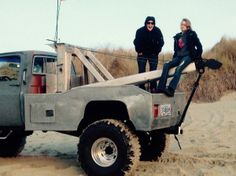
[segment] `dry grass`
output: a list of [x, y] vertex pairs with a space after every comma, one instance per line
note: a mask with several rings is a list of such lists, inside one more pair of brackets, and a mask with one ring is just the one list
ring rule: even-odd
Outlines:
[[0, 75], [7, 76], [14, 79], [17, 79], [19, 70], [15, 68], [11, 68], [8, 66], [4, 66], [0, 68]]
[[[100, 49], [99, 52], [101, 53], [96, 53], [95, 55], [111, 73], [115, 78], [134, 74], [138, 73], [137, 58], [136, 53], [132, 50], [128, 50], [120, 48], [118, 49]], [[158, 64], [159, 69], [162, 67], [163, 63], [170, 59], [172, 55], [171, 53], [164, 53], [166, 54], [161, 54], [159, 57], [159, 66]], [[149, 68], [148, 62], [146, 67], [147, 71]]]
[[[223, 63], [223, 67], [218, 71], [207, 70], [202, 79], [198, 90], [194, 98], [194, 101], [205, 101], [209, 102], [218, 100], [222, 95], [228, 91], [232, 90], [236, 90], [236, 39], [230, 39], [222, 38], [220, 42], [215, 45], [211, 50], [205, 52], [204, 55], [205, 58], [215, 58]], [[137, 68], [136, 53], [132, 50], [127, 50], [119, 48], [120, 49], [101, 49], [100, 52], [108, 53], [110, 54], [106, 54], [98, 53], [96, 55], [111, 73], [115, 77], [119, 77], [137, 73], [138, 72]], [[191, 73], [193, 74], [186, 75], [180, 85], [178, 89], [185, 91], [187, 96], [191, 90], [192, 85], [196, 77], [196, 73]], [[161, 69], [164, 62], [172, 58], [172, 53], [166, 53], [159, 56], [159, 69]]]
[[[104, 65], [110, 72], [114, 77], [120, 77], [137, 73], [137, 68], [135, 54], [132, 50], [127, 50], [119, 48], [120, 49], [101, 49], [100, 52], [102, 53], [98, 53], [97, 52], [96, 57], [100, 59], [100, 60]], [[108, 53], [106, 54], [101, 54], [103, 53]]]

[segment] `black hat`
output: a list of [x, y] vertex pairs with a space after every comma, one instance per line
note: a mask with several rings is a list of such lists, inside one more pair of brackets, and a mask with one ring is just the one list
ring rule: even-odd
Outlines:
[[153, 21], [155, 26], [155, 17], [151, 16], [147, 16], [149, 17], [146, 17], [145, 24], [143, 25], [146, 25], [148, 21]]

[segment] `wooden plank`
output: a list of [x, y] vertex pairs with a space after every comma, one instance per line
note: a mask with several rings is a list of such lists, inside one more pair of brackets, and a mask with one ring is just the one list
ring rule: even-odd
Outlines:
[[57, 91], [57, 75], [53, 74], [47, 74], [46, 77], [46, 93], [56, 93]]
[[[115, 79], [114, 80], [110, 80], [100, 83], [98, 83], [90, 84], [82, 87], [95, 87], [112, 86], [129, 85], [133, 85], [131, 84], [137, 85], [141, 83], [142, 83], [154, 80], [159, 80], [161, 76], [162, 70], [157, 70], [155, 71], [147, 72], [139, 74], [132, 75]], [[182, 74], [191, 72], [196, 71], [195, 65], [196, 64], [192, 63], [182, 72], [184, 73]], [[174, 68], [170, 70], [169, 75], [172, 76], [173, 76], [174, 72], [175, 72], [175, 68]]]
[[64, 60], [63, 60], [65, 56], [65, 48], [62, 46], [57, 46], [56, 51], [58, 55], [57, 58], [57, 92], [61, 92], [65, 90], [64, 85], [64, 72], [62, 72], [64, 65]]
[[70, 53], [66, 53], [66, 57], [65, 60], [66, 58], [65, 67], [65, 74], [66, 72], [65, 76], [66, 74], [65, 79], [66, 81], [65, 82], [66, 90], [69, 90], [71, 87], [71, 83], [70, 85], [71, 81], [70, 83], [71, 79], [71, 68], [72, 64], [71, 66], [72, 62], [71, 64], [72, 57], [71, 59], [72, 55]]
[[86, 54], [92, 62], [99, 70], [106, 78], [106, 79], [111, 80], [115, 79], [114, 78], [110, 73], [102, 64], [93, 54], [91, 51], [87, 51]]
[[83, 64], [96, 79], [96, 80], [100, 82], [104, 82], [105, 80], [100, 74], [87, 59], [81, 52], [78, 48], [74, 48], [74, 54], [80, 59]]
[[94, 76], [89, 72], [88, 73], [88, 80], [89, 80], [88, 84], [91, 84], [97, 82]]
[[70, 65], [70, 58], [68, 54], [64, 45], [60, 45], [58, 46], [57, 46], [56, 50], [58, 54], [57, 61], [57, 90], [58, 92], [62, 92], [68, 90], [69, 88], [69, 77], [68, 73], [70, 70], [69, 71], [68, 65]]
[[87, 85], [88, 83], [89, 85], [89, 75], [88, 77], [89, 72], [88, 74], [88, 70], [84, 65], [83, 68], [83, 84]]
[[83, 67], [83, 77], [82, 75], [83, 79], [83, 85], [92, 84], [90, 83], [95, 83], [96, 81], [94, 77], [88, 70], [84, 65]]

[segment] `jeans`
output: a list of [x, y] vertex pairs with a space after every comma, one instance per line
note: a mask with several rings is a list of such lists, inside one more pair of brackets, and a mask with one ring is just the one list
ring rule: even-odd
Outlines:
[[164, 64], [163, 70], [158, 86], [158, 90], [162, 90], [166, 89], [166, 85], [168, 77], [169, 70], [172, 68], [176, 67], [176, 69], [173, 78], [168, 86], [174, 90], [176, 90], [178, 84], [183, 70], [192, 62], [193, 62], [193, 60], [190, 56], [186, 56], [184, 57], [177, 57], [173, 58], [173, 60], [169, 62]]
[[[146, 71], [146, 67], [147, 61], [149, 62], [150, 70], [151, 71], [153, 71], [157, 69], [158, 62], [158, 58], [157, 56], [147, 57], [142, 56], [138, 56], [137, 60], [138, 62], [138, 69], [139, 73], [144, 73]], [[157, 85], [156, 81], [151, 81], [150, 84], [150, 88], [151, 90], [155, 89], [156, 91]], [[145, 89], [145, 84], [141, 84], [139, 87], [143, 89]]]

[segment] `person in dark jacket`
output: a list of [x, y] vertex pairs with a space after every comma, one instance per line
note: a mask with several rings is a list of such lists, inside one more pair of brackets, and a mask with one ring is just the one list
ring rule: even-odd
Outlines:
[[[180, 27], [182, 32], [175, 35], [174, 38], [174, 51], [173, 60], [169, 62], [164, 64], [163, 71], [159, 82], [158, 87], [157, 93], [164, 93], [168, 96], [172, 97], [174, 94], [181, 76], [182, 71], [191, 63], [195, 61], [200, 60], [203, 51], [202, 49], [202, 45], [195, 31], [192, 30], [191, 24], [190, 20], [189, 20], [185, 18], [181, 21], [181, 27]], [[175, 71], [174, 76], [169, 85], [167, 89], [166, 87], [167, 80], [168, 78], [168, 74], [169, 70], [174, 67], [177, 67]]]
[[[141, 73], [145, 72], [147, 61], [149, 62], [150, 70], [151, 71], [155, 70], [157, 69], [158, 61], [158, 56], [161, 51], [164, 44], [163, 36], [161, 30], [157, 27], [155, 26], [156, 22], [154, 17], [150, 16], [148, 16], [145, 21], [145, 22], [144, 26], [138, 29], [136, 33], [135, 39], [134, 41], [135, 49], [138, 55], [137, 59], [138, 63], [138, 67], [139, 73]], [[150, 85], [151, 92], [156, 91], [157, 86], [156, 81], [152, 81]], [[141, 87], [139, 88], [145, 89], [145, 85], [143, 84], [139, 86]]]

